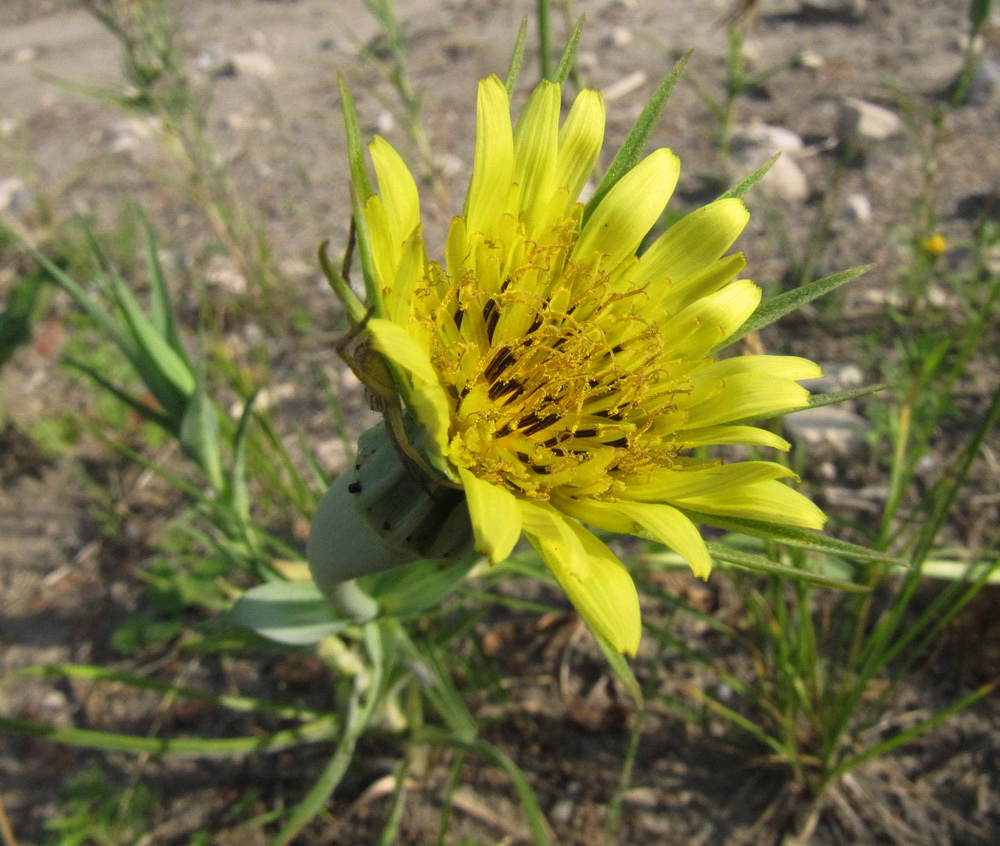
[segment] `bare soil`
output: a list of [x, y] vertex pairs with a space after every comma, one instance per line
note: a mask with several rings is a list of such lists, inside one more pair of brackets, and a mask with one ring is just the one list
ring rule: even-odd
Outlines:
[[[120, 57], [110, 35], [73, 0], [6, 0], [0, 6], [0, 177], [21, 180], [32, 201], [0, 209], [5, 221], [41, 243], [75, 214], [87, 214], [100, 232], [127, 232], [137, 203], [153, 221], [181, 287], [181, 307], [192, 321], [203, 282], [226, 318], [234, 361], [249, 365], [256, 344], [266, 344], [278, 423], [313, 439], [331, 471], [342, 458], [316, 373], [321, 366], [344, 384], [349, 429], [356, 435], [372, 420], [331, 349], [342, 324], [313, 259], [319, 241], [346, 242], [348, 188], [336, 75], [344, 73], [358, 101], [364, 135], [379, 132], [415, 161], [389, 85], [362, 56], [362, 44], [378, 49], [378, 28], [359, 0], [188, 0], [178, 3], [186, 52], [209, 102], [210, 130], [234, 184], [268, 240], [287, 303], [309, 315], [310, 332], [276, 332], [253, 307], [238, 268], [218, 254], [207, 222], [148, 127], [79, 88], [121, 84]], [[109, 639], [129, 614], [149, 608], [142, 571], [154, 557], [164, 526], [185, 507], [175, 494], [83, 431], [62, 451], [39, 446], [39, 421], [98, 416], [89, 393], [58, 362], [68, 334], [67, 303], [56, 297], [33, 339], [0, 372], [0, 672], [64, 662], [89, 662], [205, 688], [322, 704], [330, 678], [311, 656], [279, 653], [224, 660], [188, 654], [175, 645], [121, 655]], [[621, 844], [787, 843], [799, 831], [802, 843], [992, 844], [1000, 841], [1000, 700], [991, 695], [910, 747], [858, 769], [816, 808], [790, 792], [781, 769], [710, 719], [700, 728], [665, 710], [649, 715], [621, 815]], [[738, 104], [737, 121], [785, 127], [805, 141], [796, 158], [809, 187], [805, 198], [788, 203], [752, 193], [753, 222], [739, 244], [761, 284], [781, 284], [791, 264], [781, 233], [801, 252], [833, 187], [842, 98], [860, 98], [903, 115], [938, 103], [959, 70], [968, 3], [870, 0], [860, 21], [802, 15], [795, 0], [765, 0], [745, 46], [751, 69], [791, 63]], [[866, 379], [877, 379], [900, 330], [884, 318], [885, 297], [896, 292], [904, 238], [923, 180], [931, 179], [955, 271], [969, 269], [968, 241], [978, 218], [1000, 209], [1000, 90], [985, 83], [973, 104], [954, 111], [946, 125], [937, 171], [928, 172], [920, 153], [926, 130], [906, 130], [877, 143], [839, 177], [829, 245], [817, 260], [817, 274], [868, 262], [878, 265], [831, 309], [812, 308], [762, 338], [768, 350], [858, 366]], [[470, 704], [489, 726], [487, 735], [527, 771], [559, 844], [599, 844], [608, 802], [618, 784], [632, 712], [573, 617], [506, 616], [486, 619], [467, 645], [502, 677], [506, 703], [485, 701], [470, 687]], [[97, 754], [4, 734], [0, 749], [0, 840], [24, 845], [59, 842], [46, 830], [66, 781], [98, 759], [122, 789], [146, 784], [163, 798], [144, 830], [127, 841], [157, 846], [194, 842], [264, 844], [277, 830], [263, 815], [298, 802], [325, 765], [326, 747], [232, 760], [178, 760]], [[687, 211], [720, 193], [717, 124], [696, 88], [721, 97], [728, 1], [578, 0], [572, 11], [588, 18], [578, 63], [582, 80], [609, 93], [605, 165], [653, 88], [685, 50], [696, 50], [653, 141], [677, 151], [685, 167], [673, 208]], [[477, 77], [505, 70], [518, 22], [535, 4], [510, 0], [400, 0], [412, 83], [424, 91], [423, 114], [436, 155], [430, 167], [441, 190], [424, 192], [427, 228], [439, 241], [470, 174]], [[0, 686], [0, 714], [56, 724], [134, 734], [235, 736], [274, 727], [113, 687], [9, 677]], [[884, 718], [885, 732], [938, 710], [1000, 674], [996, 589], [987, 589], [920, 664]], [[391, 798], [380, 789], [404, 742], [388, 735], [368, 740], [331, 806], [295, 843], [374, 843]], [[448, 843], [528, 842], [515, 794], [501, 770], [471, 759], [462, 770]], [[812, 492], [843, 524], [871, 522], [879, 504], [882, 462], [864, 439], [847, 455], [821, 452], [812, 458]], [[973, 549], [996, 541], [1000, 510], [996, 479], [1000, 441], [993, 435], [941, 541]], [[986, 406], [1000, 372], [996, 358], [975, 361], [963, 383], [951, 429], [931, 444], [925, 478], [935, 478]], [[432, 753], [408, 800], [400, 844], [435, 843], [451, 757]], [[682, 579], [671, 589], [694, 593], [717, 614], [739, 614], [738, 600], [718, 573], [707, 588]], [[681, 693], [680, 679], [707, 678], [678, 655], [659, 668], [641, 655], [638, 675], [659, 674], [664, 691]], [[998, 61], [1000, 23], [984, 34], [984, 59]], [[28, 265], [0, 268], [0, 298]], [[844, 209], [859, 194], [871, 209], [860, 221]], [[718, 655], [750, 677], [746, 656]], [[524, 78], [534, 78], [533, 44]]]

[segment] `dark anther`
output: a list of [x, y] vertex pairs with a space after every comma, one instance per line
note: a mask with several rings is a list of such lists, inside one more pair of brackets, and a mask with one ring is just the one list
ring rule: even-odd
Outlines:
[[557, 415], [553, 414], [549, 414], [540, 418], [533, 412], [518, 422], [518, 425], [526, 435], [530, 435], [542, 430], [554, 423], [559, 419]]
[[516, 380], [508, 380], [506, 381], [498, 381], [491, 385], [488, 391], [488, 395], [489, 399], [495, 402], [505, 395], [511, 393], [520, 393], [523, 389], [522, 384]]
[[483, 318], [486, 324], [487, 335], [489, 343], [492, 343], [494, 334], [499, 318], [499, 308], [495, 300], [491, 297], [483, 308]]
[[456, 329], [460, 330], [464, 316], [465, 311], [460, 306], [456, 308], [454, 316], [454, 322]]
[[605, 442], [606, 446], [621, 448], [627, 448], [628, 442], [626, 438], [622, 437], [610, 442]]
[[596, 436], [597, 430], [593, 428], [587, 429], [579, 429], [574, 433], [576, 437], [581, 438], [588, 438]]
[[487, 380], [492, 383], [510, 366], [517, 361], [509, 349], [505, 347], [496, 353], [486, 369], [484, 374]]
[[356, 494], [362, 492], [362, 483], [359, 481], [354, 481], [348, 485], [348, 492], [352, 494]]

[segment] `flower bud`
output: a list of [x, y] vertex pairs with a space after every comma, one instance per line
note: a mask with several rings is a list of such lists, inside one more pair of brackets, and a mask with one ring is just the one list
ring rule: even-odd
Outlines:
[[[383, 422], [363, 434], [359, 440], [357, 458], [352, 469], [340, 475], [321, 500], [313, 519], [307, 546], [307, 556], [313, 577], [321, 592], [333, 600], [338, 585], [346, 581], [423, 559], [455, 559], [470, 554], [473, 548], [473, 539], [464, 492], [441, 484], [413, 462], [405, 461]], [[416, 424], [409, 423], [409, 435]]]

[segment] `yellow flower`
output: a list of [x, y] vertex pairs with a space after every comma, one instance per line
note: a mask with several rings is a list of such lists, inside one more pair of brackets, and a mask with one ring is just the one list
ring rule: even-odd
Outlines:
[[920, 244], [923, 250], [931, 257], [936, 258], [948, 251], [948, 243], [945, 237], [939, 233], [935, 233], [921, 239]]
[[579, 197], [602, 147], [606, 111], [600, 93], [585, 89], [560, 125], [561, 87], [545, 81], [536, 88], [513, 126], [507, 90], [497, 77], [480, 81], [474, 166], [463, 214], [452, 219], [441, 263], [428, 259], [421, 227], [417, 185], [399, 154], [381, 137], [369, 145], [380, 191], [369, 196], [363, 210], [380, 299], [366, 328], [373, 346], [398, 368], [409, 410], [426, 429], [428, 459], [446, 477], [465, 490], [477, 550], [496, 563], [509, 555], [522, 532], [536, 548], [590, 627], [623, 653], [635, 654], [641, 631], [638, 597], [630, 575], [617, 556], [586, 527], [648, 536], [667, 544], [703, 579], [712, 565], [703, 538], [683, 510], [819, 529], [825, 517], [809, 500], [779, 480], [794, 475], [780, 464], [764, 461], [729, 463], [687, 455], [693, 448], [717, 444], [743, 444], [788, 449], [787, 442], [770, 432], [737, 422], [807, 405], [808, 393], [796, 381], [821, 376], [820, 367], [802, 358], [750, 354], [717, 360], [708, 354], [737, 331], [759, 304], [761, 290], [750, 281], [733, 279], [746, 263], [740, 254], [724, 256], [749, 219], [741, 200], [722, 199], [687, 215], [638, 255], [639, 245], [660, 216], [679, 178], [679, 161], [669, 149], [658, 149], [618, 180], [585, 221]]

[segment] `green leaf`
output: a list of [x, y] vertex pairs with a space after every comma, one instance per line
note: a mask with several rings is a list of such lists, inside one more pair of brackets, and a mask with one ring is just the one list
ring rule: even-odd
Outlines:
[[143, 215], [142, 221], [146, 231], [146, 247], [147, 267], [151, 283], [150, 300], [150, 319], [157, 332], [180, 357], [186, 361], [186, 354], [180, 339], [168, 287], [158, 253], [158, 243], [153, 229], [148, 219]]
[[215, 492], [224, 491], [225, 480], [222, 462], [219, 422], [219, 416], [214, 403], [208, 395], [205, 383], [204, 360], [199, 360], [196, 385], [189, 398], [181, 418], [178, 438], [187, 455], [198, 464]]
[[585, 208], [583, 216], [583, 225], [587, 221], [602, 199], [621, 178], [638, 164], [641, 159], [648, 140], [657, 121], [687, 63], [690, 52], [676, 63], [670, 73], [661, 83], [639, 116], [597, 188]]
[[644, 699], [641, 688], [630, 665], [623, 655], [604, 638], [596, 632], [592, 632], [605, 658], [636, 704], [641, 709], [644, 705]]
[[710, 354], [743, 338], [771, 324], [789, 313], [851, 281], [876, 266], [867, 265], [848, 269], [776, 296], [762, 303], [751, 316], [736, 333], [715, 347]]
[[524, 51], [527, 35], [527, 15], [522, 18], [508, 68], [504, 83], [509, 99], [513, 97], [514, 91], [523, 61]]
[[717, 562], [768, 575], [788, 578], [822, 587], [834, 588], [847, 592], [862, 593], [870, 591], [870, 587], [785, 565], [755, 554], [735, 550], [717, 543], [708, 542], [706, 545], [713, 559]]
[[0, 315], [0, 368], [11, 356], [15, 350], [30, 343], [32, 336], [32, 321], [42, 284], [42, 280], [37, 274], [32, 274], [15, 283], [9, 294], [6, 307]]
[[679, 508], [692, 521], [731, 532], [742, 533], [777, 543], [825, 555], [845, 558], [856, 561], [873, 562], [891, 566], [908, 567], [907, 562], [886, 553], [837, 539], [824, 534], [800, 528], [741, 518], [709, 515], [687, 509]]
[[245, 404], [233, 438], [232, 453], [232, 464], [229, 472], [227, 492], [229, 501], [236, 515], [246, 524], [250, 524], [250, 512], [249, 497], [246, 481], [246, 437], [255, 401], [259, 393], [259, 389], [253, 393]]
[[37, 737], [65, 745], [107, 751], [140, 754], [164, 754], [188, 757], [232, 757], [263, 752], [274, 752], [303, 745], [307, 743], [325, 741], [337, 737], [339, 733], [339, 720], [335, 717], [324, 717], [307, 724], [267, 735], [250, 737], [207, 739], [195, 738], [158, 738], [145, 735], [138, 736], [83, 729], [63, 728], [27, 720], [0, 716], [0, 730], [24, 736]]
[[732, 421], [732, 425], [739, 425], [776, 419], [800, 411], [832, 405], [855, 400], [885, 390], [891, 386], [886, 383], [877, 383], [872, 385], [850, 390], [811, 395], [807, 405], [779, 411], [769, 415], [750, 417]]
[[572, 70], [583, 29], [584, 23], [583, 16], [577, 22], [565, 47], [551, 81], [560, 85], [564, 85]]
[[335, 619], [330, 603], [321, 595], [314, 582], [271, 582], [248, 589], [237, 602], [225, 619], [230, 624], [248, 628], [273, 641], [290, 645], [310, 645], [342, 630], [348, 625], [347, 621]]
[[721, 195], [718, 199], [742, 198], [754, 185], [762, 179], [780, 157], [780, 153], [777, 153], [767, 160], [746, 177]]
[[477, 556], [457, 561], [425, 560], [416, 561], [391, 570], [366, 577], [360, 581], [365, 591], [377, 600], [383, 614], [389, 616], [405, 615], [420, 612], [434, 605], [462, 581], [477, 561]]
[[151, 406], [137, 399], [104, 378], [102, 374], [90, 366], [71, 358], [67, 358], [65, 363], [84, 374], [110, 393], [144, 419], [158, 425], [166, 431], [172, 434], [176, 434], [175, 421]]

